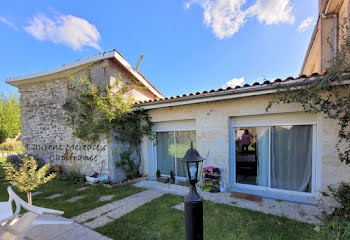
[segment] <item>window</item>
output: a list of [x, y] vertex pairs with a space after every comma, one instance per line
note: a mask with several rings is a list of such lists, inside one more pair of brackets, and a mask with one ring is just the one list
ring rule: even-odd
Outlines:
[[312, 125], [289, 125], [287, 126], [255, 127], [239, 128], [235, 128], [236, 159], [236, 182], [240, 183], [287, 190], [303, 192], [311, 192], [312, 160]]
[[195, 148], [196, 144], [196, 135], [195, 131], [191, 130], [186, 131], [180, 131], [158, 132], [156, 134], [156, 139], [157, 143], [156, 147], [157, 161], [157, 167], [163, 175], [169, 175], [170, 171], [174, 171], [175, 175], [179, 177], [185, 177], [184, 172], [182, 165], [181, 160], [185, 155], [187, 151], [190, 147], [192, 141]]

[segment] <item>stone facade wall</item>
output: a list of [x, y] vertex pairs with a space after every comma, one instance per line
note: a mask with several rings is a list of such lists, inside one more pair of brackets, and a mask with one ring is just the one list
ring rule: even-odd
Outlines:
[[[196, 132], [197, 148], [201, 156], [205, 156], [209, 153], [208, 159], [204, 163], [205, 167], [211, 165], [223, 169], [223, 179], [228, 187], [229, 185], [229, 158], [230, 160], [229, 143], [230, 133], [229, 128], [232, 117], [256, 115], [259, 119], [259, 115], [289, 113], [291, 117], [297, 112], [301, 112], [302, 109], [293, 104], [275, 106], [267, 112], [265, 110], [270, 96], [265, 95], [263, 96], [258, 96], [212, 102], [155, 109], [150, 110], [149, 112], [153, 122], [158, 122], [182, 120], [192, 119], [196, 121]], [[331, 184], [336, 184], [342, 181], [350, 181], [350, 167], [340, 162], [337, 157], [337, 152], [335, 148], [337, 137], [336, 122], [332, 120], [325, 118], [321, 113], [314, 117], [317, 121], [317, 162], [317, 168], [316, 172], [317, 176], [316, 191], [323, 191]], [[146, 144], [143, 143], [143, 157], [146, 161], [144, 165], [144, 171], [151, 176], [155, 174], [149, 167], [149, 161], [154, 161], [147, 148]]]
[[[19, 87], [21, 110], [22, 140], [28, 154], [32, 154], [43, 159], [47, 162], [60, 165], [67, 170], [75, 170], [87, 175], [90, 175], [96, 172], [109, 174], [112, 180], [121, 180], [115, 175], [121, 175], [121, 179], [124, 175], [115, 168], [116, 157], [114, 156], [112, 142], [106, 139], [98, 143], [83, 142], [72, 135], [73, 131], [72, 126], [68, 125], [68, 120], [63, 107], [68, 97], [72, 97], [73, 93], [68, 90], [68, 72], [66, 77], [53, 77], [43, 80], [34, 79], [31, 83], [23, 84]], [[110, 60], [104, 60], [76, 72], [69, 71], [69, 74], [77, 78], [84, 74], [88, 74], [93, 83], [103, 88], [106, 84], [110, 84], [118, 73], [122, 72], [126, 82], [131, 79], [130, 74], [115, 63]], [[139, 92], [137, 100], [153, 99], [155, 97], [147, 90]]]
[[[98, 172], [108, 173], [108, 149], [107, 140], [94, 144], [80, 141], [72, 136], [73, 130], [69, 123], [63, 107], [70, 93], [67, 87], [68, 82], [67, 78], [60, 78], [58, 79], [50, 80], [22, 85], [18, 88], [21, 94], [20, 102], [21, 106], [22, 141], [28, 154], [32, 154], [43, 159], [47, 162], [60, 165], [65, 169], [78, 171], [84, 174], [91, 174]], [[102, 63], [92, 66], [88, 69], [95, 84], [102, 85], [106, 81], [107, 77], [103, 72]], [[78, 77], [86, 71], [85, 70], [77, 73], [73, 76]]]

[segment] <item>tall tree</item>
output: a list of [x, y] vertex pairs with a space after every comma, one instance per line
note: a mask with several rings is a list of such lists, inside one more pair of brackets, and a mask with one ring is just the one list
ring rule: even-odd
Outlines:
[[2, 93], [0, 95], [0, 143], [4, 141], [5, 141], [6, 138], [12, 138], [16, 136], [21, 130], [20, 113], [20, 108], [19, 97], [16, 93], [9, 91], [8, 94]]

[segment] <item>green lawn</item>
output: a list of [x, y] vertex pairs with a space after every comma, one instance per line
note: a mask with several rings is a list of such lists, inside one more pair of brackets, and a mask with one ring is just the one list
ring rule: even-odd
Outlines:
[[[234, 239], [241, 240], [245, 239], [254, 240], [286, 239], [290, 240], [295, 239], [327, 239], [322, 231], [318, 233], [313, 230], [315, 225], [307, 224], [288, 219], [284, 217], [279, 217], [221, 204], [205, 201], [204, 204], [204, 239], [210, 239], [225, 240]], [[150, 239], [184, 239], [184, 212], [171, 208], [183, 201], [183, 197], [167, 194], [142, 206], [130, 213], [102, 227], [95, 229], [102, 234], [114, 239], [122, 240], [125, 239], [133, 240]]]
[[[106, 187], [98, 184], [92, 186], [85, 190], [79, 192], [76, 189], [85, 185], [83, 184], [71, 184], [73, 183], [58, 180], [54, 180], [43, 185], [36, 190], [43, 193], [32, 197], [33, 205], [49, 208], [65, 211], [63, 217], [72, 217], [110, 202], [115, 201], [133, 194], [143, 191], [142, 189], [127, 185], [111, 188]], [[5, 185], [4, 174], [3, 170], [0, 166], [0, 202], [8, 200], [7, 185]], [[65, 200], [78, 195], [82, 195], [86, 196], [85, 198], [73, 203], [69, 203]], [[99, 197], [104, 195], [115, 195], [112, 200], [101, 202], [97, 201]], [[48, 200], [43, 198], [59, 192], [64, 195], [53, 200]], [[26, 200], [26, 194], [17, 191], [13, 188], [22, 199]], [[0, 158], [0, 164], [6, 159]]]

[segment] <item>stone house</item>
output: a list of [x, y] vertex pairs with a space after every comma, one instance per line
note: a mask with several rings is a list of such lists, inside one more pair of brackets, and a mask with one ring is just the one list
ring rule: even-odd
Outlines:
[[[274, 92], [284, 85], [295, 84], [302, 84], [305, 79], [313, 80], [326, 69], [328, 60], [332, 58], [334, 53], [329, 45], [324, 44], [329, 35], [334, 37], [334, 46], [339, 46], [339, 28], [348, 14], [349, 0], [319, 0], [319, 18], [304, 61], [300, 76], [296, 78], [290, 77], [284, 80], [278, 79], [261, 83], [247, 84], [241, 87], [205, 91], [164, 98], [143, 76], [138, 73], [115, 51], [104, 53], [69, 64], [57, 69], [21, 77], [7, 79], [8, 83], [18, 87], [21, 94], [23, 142], [28, 145], [27, 151], [38, 155], [50, 161], [61, 164], [67, 168], [77, 169], [86, 174], [102, 171], [109, 174], [110, 180], [115, 181], [122, 178], [122, 174], [114, 167], [118, 157], [113, 154], [111, 144], [106, 140], [95, 146], [81, 143], [72, 137], [72, 130], [66, 123], [66, 119], [62, 107], [69, 93], [66, 86], [67, 76], [72, 75], [76, 76], [88, 70], [94, 82], [100, 85], [112, 83], [118, 73], [122, 72], [126, 81], [139, 81], [147, 88], [141, 92], [135, 89], [130, 93], [139, 101], [136, 105], [148, 110], [154, 124], [154, 130], [158, 144], [145, 138], [142, 144], [143, 173], [153, 179], [158, 168], [163, 176], [168, 176], [170, 171], [174, 171], [177, 180], [183, 179], [184, 175], [180, 161], [192, 141], [202, 156], [206, 158], [204, 165], [218, 167], [221, 171], [222, 183], [228, 191], [234, 191], [257, 194], [266, 197], [315, 204], [329, 185], [336, 185], [342, 181], [350, 182], [350, 168], [339, 161], [335, 145], [337, 141], [337, 123], [325, 117], [322, 113], [314, 114], [305, 113], [299, 105], [293, 104], [275, 106], [266, 112], [266, 107]], [[70, 161], [60, 161], [68, 155], [81, 156], [89, 160], [70, 159]], [[350, 74], [344, 74], [345, 84], [350, 84]]]
[[90, 175], [96, 172], [109, 174], [111, 180], [114, 181], [120, 180], [123, 176], [115, 167], [116, 156], [113, 152], [111, 145], [106, 139], [98, 143], [90, 143], [82, 142], [78, 139], [72, 136], [73, 130], [69, 123], [63, 107], [66, 102], [67, 98], [71, 96], [68, 86], [68, 75], [77, 78], [83, 74], [88, 74], [93, 83], [100, 87], [104, 87], [108, 84], [112, 84], [121, 73], [125, 82], [138, 81], [145, 87], [130, 90], [129, 93], [135, 100], [145, 100], [161, 98], [163, 97], [155, 87], [142, 75], [129, 65], [121, 55], [115, 50], [105, 53], [103, 53], [68, 64], [62, 66], [56, 69], [14, 78], [7, 79], [7, 82], [12, 85], [18, 87], [20, 94], [22, 134], [22, 141], [28, 154], [32, 154], [54, 164], [58, 164], [69, 170], [71, 169], [82, 172], [83, 174]]

